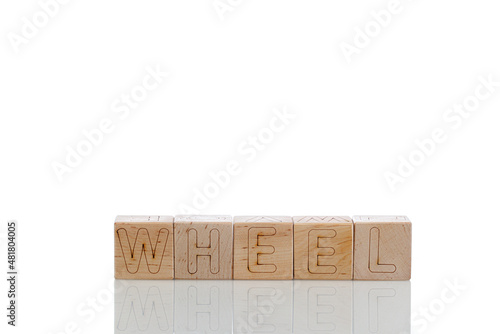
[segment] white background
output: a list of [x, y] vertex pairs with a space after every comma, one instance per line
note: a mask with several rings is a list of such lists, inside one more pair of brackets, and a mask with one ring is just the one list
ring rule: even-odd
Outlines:
[[[482, 77], [500, 81], [499, 5], [489, 0], [463, 1], [400, 0], [399, 12], [348, 61], [340, 48], [343, 42], [353, 45], [358, 31], [374, 20], [370, 12], [388, 9], [389, 1], [234, 1], [222, 19], [211, 1], [68, 1], [46, 24], [16, 48], [11, 41], [14, 35], [21, 36], [25, 17], [30, 21], [42, 9], [36, 0], [3, 2], [0, 6], [0, 80], [1, 210], [2, 234], [9, 219], [16, 219], [20, 227], [20, 268], [19, 327], [11, 332], [60, 333], [69, 322], [77, 322], [85, 333], [110, 333], [113, 325], [113, 302], [105, 304], [89, 324], [76, 310], [113, 281], [113, 221], [116, 214], [181, 214], [183, 205], [192, 207], [196, 189], [202, 191], [211, 180], [209, 173], [223, 170], [232, 159], [239, 163], [238, 172], [198, 212], [209, 214], [348, 215], [360, 214], [405, 214], [413, 221], [412, 311], [417, 314], [438, 298], [449, 280], [467, 287], [429, 323], [424, 333], [469, 333], [495, 329], [498, 312], [498, 196], [500, 163], [498, 158], [500, 86], [458, 125], [443, 118], [448, 109], [474, 95]], [[82, 132], [97, 128], [103, 119], [110, 119], [115, 126], [79, 164], [59, 180], [53, 169], [54, 162], [65, 163], [68, 146], [74, 149], [85, 137]], [[414, 141], [428, 139], [437, 127], [447, 135], [414, 171], [392, 190], [383, 174], [397, 172], [399, 155], [407, 159], [417, 147]], [[127, 117], [113, 111], [113, 102], [142, 84], [149, 66], [170, 73]], [[240, 146], [250, 148], [248, 137], [266, 133], [275, 109], [288, 111], [296, 116], [254, 155], [242, 154]], [[2, 306], [7, 302], [5, 281], [1, 286]], [[5, 238], [0, 258], [5, 262]]]

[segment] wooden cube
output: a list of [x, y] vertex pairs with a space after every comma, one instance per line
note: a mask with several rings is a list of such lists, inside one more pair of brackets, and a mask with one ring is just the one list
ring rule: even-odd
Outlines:
[[173, 267], [173, 216], [117, 216], [115, 222], [115, 279], [173, 279], [174, 274]]
[[233, 245], [233, 232], [231, 216], [181, 216], [175, 216], [174, 230], [175, 236], [175, 279], [232, 279]]
[[293, 225], [292, 218], [287, 216], [238, 216], [234, 218], [234, 279], [241, 279], [288, 280], [293, 279]]
[[354, 280], [409, 280], [411, 277], [411, 221], [405, 216], [354, 216], [355, 243], [354, 250]]
[[353, 225], [352, 221], [349, 217], [339, 216], [300, 216], [298, 217], [293, 217], [294, 227], [294, 278], [312, 280], [318, 279], [341, 280], [351, 280], [353, 276]]

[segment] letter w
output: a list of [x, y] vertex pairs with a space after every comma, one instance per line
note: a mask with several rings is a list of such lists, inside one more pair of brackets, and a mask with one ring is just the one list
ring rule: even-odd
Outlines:
[[118, 237], [128, 273], [134, 274], [138, 272], [143, 257], [148, 269], [151, 274], [157, 274], [160, 270], [169, 235], [168, 229], [163, 228], [158, 231], [155, 242], [152, 243], [149, 231], [145, 228], [138, 229], [135, 238], [131, 243], [132, 235], [129, 239], [128, 230], [121, 228], [117, 230]]

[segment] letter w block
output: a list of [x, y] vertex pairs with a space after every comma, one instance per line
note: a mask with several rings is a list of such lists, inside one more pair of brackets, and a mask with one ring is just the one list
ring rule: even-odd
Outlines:
[[173, 269], [173, 216], [118, 216], [115, 221], [115, 279], [173, 279], [174, 274]]

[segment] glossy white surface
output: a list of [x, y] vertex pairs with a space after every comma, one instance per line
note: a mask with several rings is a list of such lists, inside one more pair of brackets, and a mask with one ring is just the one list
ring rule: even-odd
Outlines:
[[117, 281], [115, 295], [115, 334], [150, 333], [272, 333], [280, 334], [297, 333], [327, 334], [344, 333], [362, 334], [367, 333], [410, 333], [410, 304], [411, 282], [339, 281], [201, 281], [174, 280], [176, 281]]

